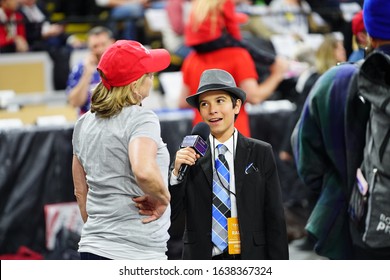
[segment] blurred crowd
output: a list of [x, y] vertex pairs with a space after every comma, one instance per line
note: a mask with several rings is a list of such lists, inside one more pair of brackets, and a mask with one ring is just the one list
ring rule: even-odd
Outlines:
[[[68, 71], [67, 67], [72, 49], [87, 48], [87, 31], [96, 25], [105, 26], [111, 30], [115, 39], [128, 39], [137, 40], [144, 44], [159, 47], [163, 46], [175, 55], [177, 67], [180, 67], [183, 59], [188, 55], [190, 48], [184, 44], [184, 29], [191, 1], [183, 0], [91, 0], [85, 1], [67, 0], [0, 0], [0, 53], [36, 51], [48, 51], [57, 69], [54, 84], [54, 89], [65, 89]], [[355, 13], [356, 9], [343, 10], [343, 5], [353, 3], [361, 6], [363, 1], [329, 0], [325, 1], [313, 0], [302, 1], [298, 0], [233, 0], [237, 11], [249, 15], [248, 20], [241, 27], [244, 39], [263, 49], [275, 51], [278, 34], [285, 38], [293, 38], [294, 46], [304, 44], [307, 34], [323, 34], [331, 32], [341, 32], [344, 37], [343, 43], [348, 56], [354, 49], [352, 38], [351, 18], [348, 14]], [[159, 34], [148, 32], [148, 23], [145, 19], [145, 11], [149, 9], [166, 9], [168, 16], [168, 23], [161, 27]], [[316, 48], [318, 43], [310, 41], [312, 48]], [[296, 55], [290, 47], [290, 55]]]

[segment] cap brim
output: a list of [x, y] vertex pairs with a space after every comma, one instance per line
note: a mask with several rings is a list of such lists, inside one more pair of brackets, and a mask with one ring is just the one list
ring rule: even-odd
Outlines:
[[167, 68], [170, 64], [171, 58], [170, 60], [170, 55], [168, 51], [164, 49], [151, 49], [149, 50], [150, 54], [150, 57], [142, 62], [143, 63], [145, 68], [148, 73], [157, 72], [161, 71]]
[[228, 92], [232, 94], [239, 99], [243, 101], [241, 102], [244, 103], [246, 99], [246, 95], [244, 91], [239, 88], [223, 86], [208, 85], [201, 87], [197, 92], [197, 93], [193, 95], [186, 98], [187, 103], [191, 106], [195, 108], [199, 108], [199, 101], [198, 103], [199, 95], [201, 94], [210, 91], [222, 90]]

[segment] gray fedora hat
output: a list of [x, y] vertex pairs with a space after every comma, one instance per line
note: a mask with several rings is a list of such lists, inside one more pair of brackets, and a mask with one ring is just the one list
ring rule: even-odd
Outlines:
[[199, 85], [196, 93], [186, 98], [187, 103], [193, 107], [198, 108], [199, 106], [198, 99], [200, 94], [204, 93], [208, 91], [217, 90], [222, 90], [232, 94], [236, 97], [242, 100], [242, 103], [244, 103], [246, 99], [246, 93], [241, 89], [236, 86], [234, 79], [231, 74], [226, 71], [219, 69], [210, 69], [204, 71], [201, 76]]

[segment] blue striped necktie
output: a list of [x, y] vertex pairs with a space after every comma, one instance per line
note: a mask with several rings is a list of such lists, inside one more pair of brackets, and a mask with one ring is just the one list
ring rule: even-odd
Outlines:
[[227, 244], [227, 218], [230, 217], [231, 202], [230, 201], [229, 188], [230, 178], [229, 167], [224, 155], [227, 150], [226, 146], [222, 144], [217, 145], [218, 152], [218, 156], [215, 161], [215, 167], [213, 173], [213, 191], [212, 220], [212, 240], [215, 245], [222, 251], [226, 250]]

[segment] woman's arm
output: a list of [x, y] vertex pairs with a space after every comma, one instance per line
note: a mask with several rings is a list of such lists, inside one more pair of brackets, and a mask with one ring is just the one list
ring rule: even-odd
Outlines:
[[157, 152], [157, 145], [155, 141], [147, 137], [139, 137], [129, 142], [129, 156], [131, 167], [138, 185], [146, 195], [133, 200], [137, 203], [136, 205], [140, 210], [140, 214], [150, 216], [142, 221], [145, 223], [153, 221], [162, 216], [170, 202], [170, 194], [167, 187], [164, 183], [162, 175], [156, 160]]
[[84, 224], [87, 220], [88, 216], [86, 209], [86, 203], [88, 190], [88, 186], [86, 182], [86, 174], [83, 167], [78, 159], [74, 154], [73, 157], [72, 170], [74, 186], [74, 191], [80, 211]]

